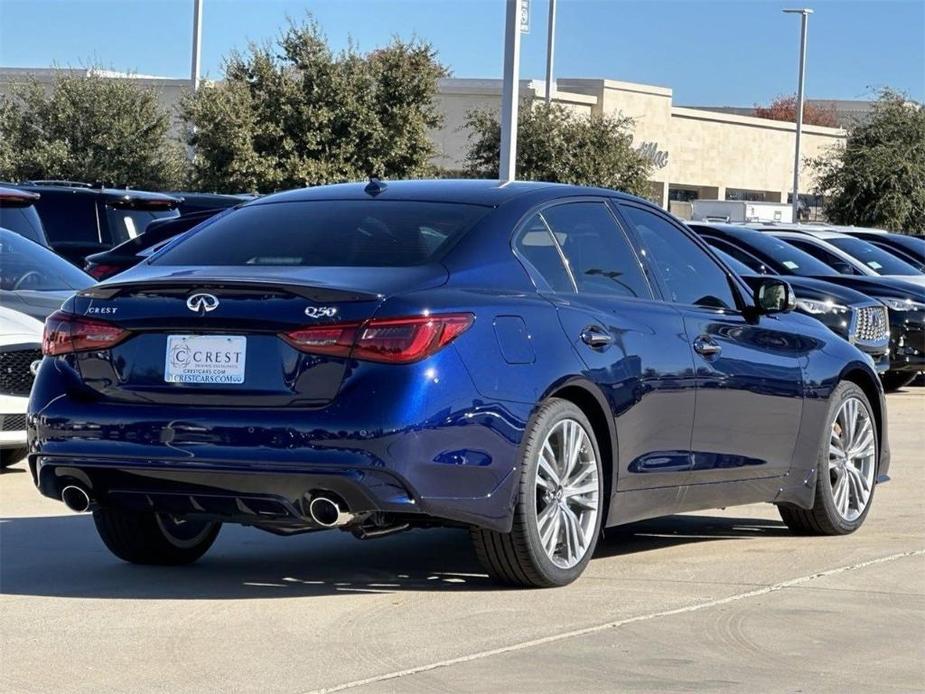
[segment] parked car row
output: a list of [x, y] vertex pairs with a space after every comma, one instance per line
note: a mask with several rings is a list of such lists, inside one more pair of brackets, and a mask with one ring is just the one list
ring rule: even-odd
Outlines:
[[[106, 254], [115, 243], [118, 248], [142, 245], [154, 236], [146, 233], [149, 222], [178, 222], [185, 230], [223, 209], [253, 197], [203, 194], [167, 194], [102, 188], [70, 181], [31, 181], [27, 183], [0, 186], [0, 468], [21, 461], [25, 453], [26, 438], [25, 409], [35, 371], [41, 358], [42, 322], [76, 292], [88, 288], [100, 278], [134, 265], [139, 258], [115, 267], [102, 266], [86, 258], [87, 253]], [[79, 268], [85, 266], [92, 271], [93, 277]], [[185, 218], [178, 217], [184, 210], [191, 213]], [[173, 231], [166, 238], [171, 238], [179, 232]]]
[[[732, 224], [691, 222], [690, 226], [712, 246], [726, 253], [759, 275], [779, 275], [796, 282], [795, 290], [799, 296], [798, 284], [807, 278], [829, 285], [828, 291], [833, 293], [831, 302], [814, 303], [803, 302], [802, 310], [812, 314], [831, 327], [841, 321], [839, 314], [849, 317], [846, 338], [871, 352], [871, 342], [882, 341], [883, 326], [878, 318], [886, 308], [889, 348], [888, 367], [882, 377], [886, 390], [895, 390], [913, 381], [919, 372], [925, 371], [925, 276], [893, 255], [882, 259], [879, 254], [888, 252], [852, 236], [808, 226], [755, 226]], [[839, 288], [852, 290], [875, 302], [877, 307], [846, 314], [844, 301], [835, 298]], [[831, 241], [842, 241], [842, 236], [850, 242], [856, 241], [870, 247], [869, 251], [850, 243], [834, 246]], [[925, 241], [910, 237], [910, 241], [922, 243], [921, 257], [925, 258]]]

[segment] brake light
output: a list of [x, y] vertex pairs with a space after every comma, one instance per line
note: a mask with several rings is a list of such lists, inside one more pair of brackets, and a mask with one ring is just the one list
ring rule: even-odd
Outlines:
[[409, 363], [421, 360], [437, 352], [470, 327], [473, 321], [473, 314], [445, 314], [438, 315], [389, 319], [373, 319], [363, 324], [345, 323], [303, 328], [281, 335], [285, 340], [295, 348], [308, 353], [354, 358], [367, 361], [387, 363]]
[[103, 280], [119, 272], [124, 268], [119, 265], [102, 263], [95, 263], [89, 262], [84, 269], [89, 274], [97, 280]]
[[316, 354], [346, 357], [350, 354], [354, 341], [356, 332], [359, 327], [359, 323], [343, 323], [331, 325], [306, 327], [283, 334], [282, 337], [291, 345], [301, 351]]
[[120, 327], [110, 323], [86, 318], [62, 311], [57, 311], [46, 319], [43, 335], [42, 350], [44, 355], [55, 356], [68, 353], [109, 348], [125, 339], [129, 333]]

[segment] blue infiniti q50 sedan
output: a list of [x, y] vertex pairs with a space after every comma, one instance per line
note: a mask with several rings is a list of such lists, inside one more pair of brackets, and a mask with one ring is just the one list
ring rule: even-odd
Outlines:
[[211, 546], [223, 522], [239, 523], [282, 534], [338, 527], [366, 539], [417, 526], [468, 527], [479, 559], [498, 581], [527, 586], [564, 585], [584, 571], [603, 527], [696, 509], [760, 502], [773, 502], [796, 533], [845, 534], [860, 527], [889, 465], [884, 397], [870, 358], [813, 319], [791, 312], [791, 288], [778, 277], [739, 278], [695, 235], [655, 205], [613, 191], [543, 183], [480, 181], [373, 181], [273, 194], [219, 215], [178, 238], [132, 269], [76, 295], [47, 320], [41, 363], [29, 403], [29, 465], [40, 492], [79, 511], [92, 510], [97, 530], [111, 551], [127, 561], [160, 564], [192, 563]]

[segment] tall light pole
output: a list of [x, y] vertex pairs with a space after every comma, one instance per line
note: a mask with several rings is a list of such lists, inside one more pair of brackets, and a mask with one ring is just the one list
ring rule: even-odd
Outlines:
[[202, 0], [193, 0], [194, 5], [193, 28], [192, 47], [191, 70], [191, 81], [194, 93], [198, 89], [200, 78], [201, 42], [202, 26]]
[[800, 160], [800, 152], [804, 105], [805, 66], [807, 40], [807, 28], [809, 15], [813, 13], [813, 9], [804, 8], [800, 9], [783, 9], [784, 13], [801, 14], [801, 36], [799, 64], [798, 91], [796, 109], [796, 129], [793, 186], [792, 199], [792, 213], [794, 222], [799, 221], [799, 192]]
[[548, 32], [547, 41], [547, 54], [545, 92], [545, 101], [548, 106], [551, 102], [553, 83], [553, 68], [554, 58], [555, 36], [556, 6], [556, 0], [549, 0]]
[[519, 91], [519, 75], [521, 28], [521, 0], [506, 0], [505, 46], [504, 51], [503, 80], [501, 112], [501, 143], [499, 177], [502, 181], [513, 181], [516, 175], [516, 158]]

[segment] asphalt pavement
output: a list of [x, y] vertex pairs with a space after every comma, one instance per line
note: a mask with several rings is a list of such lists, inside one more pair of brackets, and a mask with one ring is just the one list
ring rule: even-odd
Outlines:
[[70, 514], [62, 504], [40, 497], [21, 463], [0, 475], [0, 692], [318, 692], [496, 692], [697, 691], [764, 692], [925, 691], [925, 388], [911, 388], [888, 398], [893, 454], [892, 481], [878, 488], [866, 526], [848, 538], [791, 537], [771, 505], [756, 505], [675, 516], [608, 531], [585, 575], [569, 588], [531, 591], [498, 588], [481, 570], [462, 530], [421, 530], [363, 543], [337, 531], [283, 538], [247, 528], [225, 527], [211, 551], [195, 565], [179, 568], [138, 567], [119, 562], [101, 545], [88, 515]]

